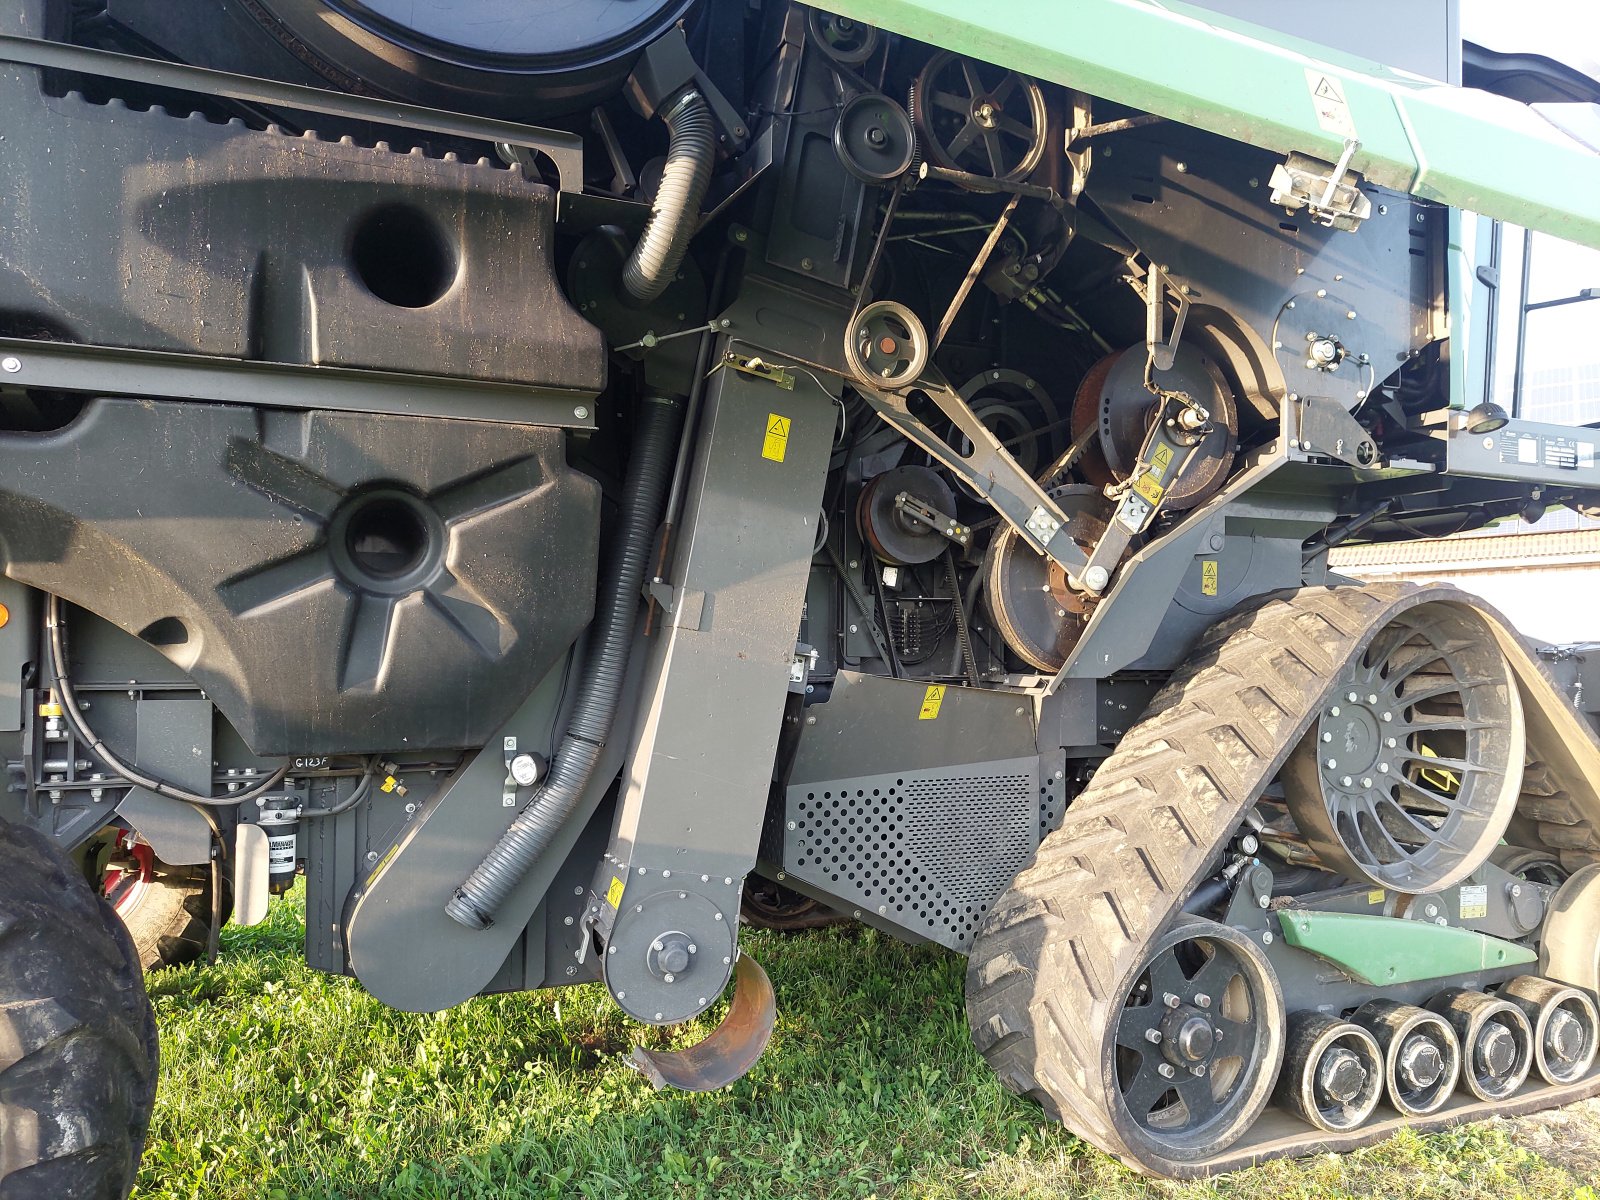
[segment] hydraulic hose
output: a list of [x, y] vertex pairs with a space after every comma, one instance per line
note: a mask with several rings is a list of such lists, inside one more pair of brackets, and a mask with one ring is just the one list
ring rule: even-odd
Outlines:
[[599, 599], [586, 653], [590, 669], [580, 683], [571, 717], [557, 749], [546, 782], [446, 905], [447, 913], [466, 928], [487, 929], [500, 906], [570, 818], [589, 783], [611, 731], [629, 659], [644, 574], [654, 547], [654, 538], [675, 454], [682, 409], [678, 400], [650, 398], [643, 405], [605, 587]]
[[710, 179], [716, 143], [715, 126], [708, 104], [697, 90], [689, 88], [668, 105], [663, 116], [669, 130], [669, 147], [652, 211], [637, 244], [624, 267], [621, 279], [625, 293], [636, 303], [645, 304], [657, 298], [673, 280], [696, 228]]

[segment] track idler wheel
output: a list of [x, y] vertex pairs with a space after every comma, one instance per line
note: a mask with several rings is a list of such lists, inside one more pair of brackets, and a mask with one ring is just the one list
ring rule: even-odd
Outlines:
[[1542, 1077], [1551, 1084], [1569, 1084], [1583, 1077], [1595, 1061], [1600, 1019], [1594, 1000], [1580, 989], [1532, 976], [1521, 976], [1507, 983], [1499, 992], [1500, 997], [1518, 1006], [1526, 1016], [1533, 1029], [1534, 1064]]
[[1260, 949], [1234, 928], [1184, 914], [1154, 943], [1112, 1023], [1111, 1065], [1117, 1091], [1114, 1115], [1121, 1139], [1165, 1160], [1181, 1162], [1207, 1158], [1235, 1141], [1250, 1127], [1268, 1100], [1284, 1051], [1283, 998], [1275, 974]]
[[1454, 1030], [1445, 1019], [1420, 1007], [1376, 999], [1361, 1006], [1351, 1019], [1371, 1032], [1384, 1054], [1384, 1088], [1389, 1104], [1404, 1116], [1421, 1116], [1436, 1111], [1446, 1103], [1455, 1087], [1460, 1067], [1460, 1046]]
[[1438, 891], [1458, 884], [1489, 857], [1515, 812], [1522, 779], [1525, 733], [1518, 685], [1487, 621], [1464, 604], [1422, 603], [1391, 619], [1340, 671], [1315, 724], [1291, 755], [1283, 774], [1286, 800], [1296, 824], [1327, 869], [1406, 894]]
[[1525, 1081], [1533, 1064], [1533, 1030], [1528, 1017], [1516, 1004], [1483, 993], [1451, 988], [1432, 999], [1428, 1007], [1451, 1024], [1461, 1047], [1460, 1087], [1480, 1100], [1499, 1100], [1513, 1095]]

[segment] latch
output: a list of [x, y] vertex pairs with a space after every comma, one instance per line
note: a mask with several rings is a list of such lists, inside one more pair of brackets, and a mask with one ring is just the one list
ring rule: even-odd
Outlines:
[[1272, 202], [1292, 211], [1305, 208], [1313, 220], [1320, 224], [1353, 233], [1372, 213], [1371, 199], [1360, 190], [1361, 174], [1346, 169], [1360, 143], [1354, 139], [1347, 139], [1337, 166], [1298, 152], [1291, 152], [1284, 163], [1275, 167], [1269, 181]]
[[728, 367], [740, 373], [770, 382], [784, 390], [792, 391], [794, 387], [794, 373], [781, 365], [767, 363], [758, 356], [748, 356], [729, 351], [724, 355], [721, 365]]

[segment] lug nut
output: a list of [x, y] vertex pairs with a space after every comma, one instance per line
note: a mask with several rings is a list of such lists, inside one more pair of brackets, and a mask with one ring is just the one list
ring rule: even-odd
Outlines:
[[1145, 1039], [1152, 1044], [1160, 1044], [1163, 1039], [1162, 1033], [1156, 1029], [1152, 1028], [1145, 1031]]
[[1162, 1063], [1157, 1066], [1158, 1073], [1164, 1078], [1169, 1079], [1174, 1078], [1175, 1070], [1170, 1064]]

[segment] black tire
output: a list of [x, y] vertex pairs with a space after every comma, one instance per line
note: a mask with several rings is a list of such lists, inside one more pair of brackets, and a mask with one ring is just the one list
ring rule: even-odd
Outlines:
[[[175, 966], [198, 960], [206, 953], [212, 921], [211, 872], [206, 866], [190, 868], [159, 868], [153, 878], [133, 892], [124, 903], [114, 902], [115, 911], [128, 929], [143, 971]], [[222, 911], [224, 922], [231, 908], [231, 897], [224, 893]]]
[[0, 821], [0, 1114], [0, 1200], [122, 1200], [133, 1184], [153, 1108], [158, 1062], [156, 1029], [137, 954], [125, 927], [77, 869], [38, 833]]

